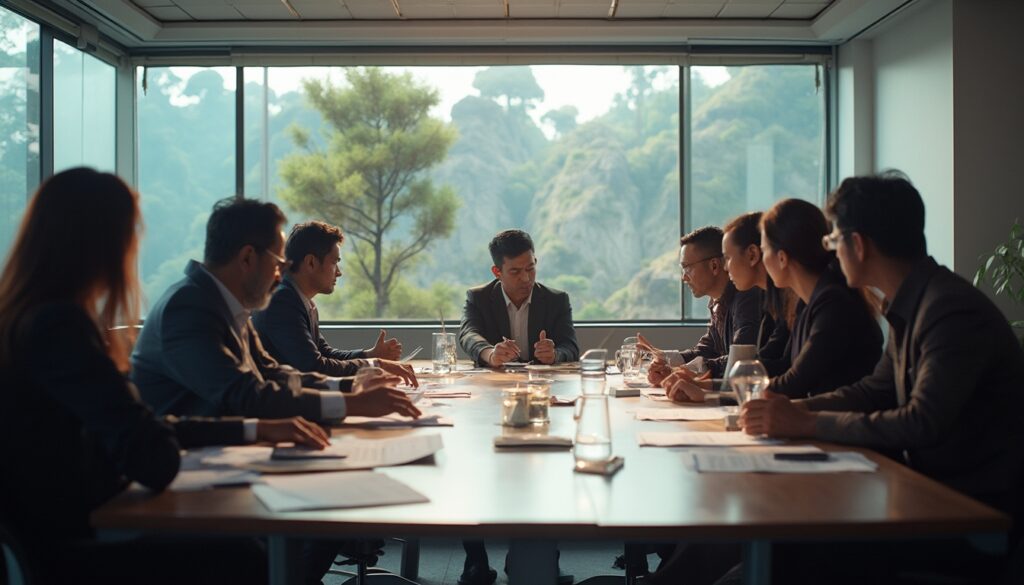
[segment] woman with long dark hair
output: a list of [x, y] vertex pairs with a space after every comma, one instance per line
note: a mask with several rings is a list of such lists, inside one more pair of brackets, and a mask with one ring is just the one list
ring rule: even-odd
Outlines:
[[325, 431], [300, 418], [271, 421], [155, 419], [126, 379], [131, 327], [136, 324], [140, 297], [136, 266], [140, 221], [138, 196], [116, 176], [82, 168], [62, 172], [45, 181], [29, 203], [0, 280], [0, 444], [0, 521], [12, 527], [26, 547], [39, 582], [265, 582], [266, 558], [258, 543], [250, 540], [160, 541], [146, 539], [113, 545], [94, 542], [88, 514], [134, 481], [151, 490], [163, 490], [178, 475], [181, 447], [241, 443], [250, 438], [271, 441], [288, 440], [321, 447], [328, 443]]
[[764, 268], [777, 287], [790, 289], [800, 301], [802, 308], [796, 316], [792, 317], [790, 347], [791, 364], [787, 371], [771, 380], [768, 390], [794, 398], [806, 397], [830, 391], [842, 385], [851, 383], [871, 373], [879, 360], [882, 349], [882, 333], [872, 309], [861, 291], [848, 287], [834, 254], [823, 247], [822, 240], [831, 230], [821, 209], [805, 200], [786, 199], [776, 204], [760, 218], [761, 246]]

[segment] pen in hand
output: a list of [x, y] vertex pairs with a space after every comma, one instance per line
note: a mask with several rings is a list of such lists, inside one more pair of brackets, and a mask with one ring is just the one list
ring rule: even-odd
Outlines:
[[516, 357], [521, 357], [521, 353], [519, 348], [517, 344], [512, 340], [509, 339], [504, 336], [502, 336], [503, 342], [511, 342], [512, 344], [512, 348], [514, 349]]

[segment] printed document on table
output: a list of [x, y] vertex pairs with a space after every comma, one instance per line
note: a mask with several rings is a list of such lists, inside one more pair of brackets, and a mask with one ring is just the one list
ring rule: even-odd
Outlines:
[[730, 413], [728, 407], [690, 406], [680, 406], [682, 407], [637, 409], [635, 414], [637, 420], [661, 421], [699, 421], [722, 420]]
[[637, 433], [637, 438], [639, 445], [664, 447], [679, 446], [703, 446], [707, 447], [720, 446], [752, 446], [773, 445], [780, 444], [778, 440], [758, 438], [739, 432], [713, 432], [685, 431], [683, 432], [645, 432]]
[[383, 417], [372, 417], [348, 416], [341, 422], [333, 425], [339, 427], [354, 427], [380, 429], [440, 426], [454, 426], [454, 420], [437, 415], [425, 416], [418, 418], [406, 417], [394, 413]]
[[305, 457], [312, 451], [301, 447], [276, 448], [272, 459], [249, 463], [244, 467], [266, 473], [283, 472], [368, 469], [378, 467], [400, 465], [419, 460], [434, 454], [443, 448], [443, 442], [440, 434], [435, 433], [427, 435], [412, 435], [366, 440], [348, 436], [331, 438], [331, 445], [320, 453], [327, 452], [326, 456], [312, 459]]
[[795, 473], [800, 474], [850, 472], [874, 472], [878, 466], [862, 454], [854, 452], [831, 452], [827, 461], [806, 461], [776, 460], [773, 452], [741, 452], [733, 450], [720, 449], [718, 450], [704, 450], [693, 454], [697, 470], [702, 473], [717, 472], [747, 473], [751, 472], [772, 473]]
[[227, 486], [248, 485], [259, 481], [260, 475], [250, 470], [230, 469], [205, 469], [180, 471], [168, 488], [171, 491], [195, 491]]
[[283, 512], [305, 510], [349, 508], [428, 502], [428, 498], [405, 484], [382, 473], [368, 471], [313, 474], [297, 474], [266, 477], [263, 484], [253, 485], [251, 489], [258, 499], [272, 512]]

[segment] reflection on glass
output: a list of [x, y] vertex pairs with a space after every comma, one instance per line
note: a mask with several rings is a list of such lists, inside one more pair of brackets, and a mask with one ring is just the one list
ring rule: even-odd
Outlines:
[[115, 71], [114, 67], [59, 41], [54, 41], [54, 172], [78, 166], [89, 166], [102, 171], [113, 172], [116, 164], [115, 149], [116, 118], [115, 109]]
[[1, 7], [0, 8], [0, 257], [4, 257], [19, 223], [28, 198], [36, 187], [39, 179], [39, 144], [38, 140], [40, 99], [39, 94], [39, 26]]
[[202, 259], [206, 220], [215, 201], [234, 194], [235, 108], [234, 68], [151, 68], [145, 72], [140, 67], [137, 72], [138, 160], [138, 184], [146, 227], [141, 247], [140, 270], [147, 300], [151, 303], [157, 300], [170, 285], [183, 277], [183, 271], [189, 259]]

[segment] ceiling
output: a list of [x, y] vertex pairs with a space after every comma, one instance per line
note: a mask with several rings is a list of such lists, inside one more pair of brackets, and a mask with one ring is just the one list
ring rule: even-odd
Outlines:
[[91, 46], [96, 36], [136, 55], [166, 51], [206, 50], [232, 53], [266, 49], [274, 51], [334, 51], [344, 48], [446, 47], [453, 50], [462, 47], [576, 47], [582, 49], [616, 47], [692, 47], [700, 45], [745, 45], [832, 46], [846, 41], [898, 10], [920, 0], [4, 0], [8, 4], [53, 23], [53, 18], [64, 19], [66, 32]]
[[134, 4], [159, 22], [255, 21], [264, 20], [332, 20], [517, 19], [605, 19], [679, 19], [684, 18], [737, 19], [753, 18], [792, 19], [813, 19], [830, 5], [833, 0], [133, 0]]

